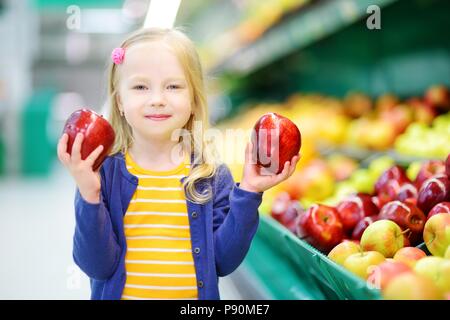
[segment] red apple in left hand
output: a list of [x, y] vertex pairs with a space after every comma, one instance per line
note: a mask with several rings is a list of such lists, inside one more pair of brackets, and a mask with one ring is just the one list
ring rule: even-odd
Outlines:
[[114, 130], [107, 120], [103, 118], [103, 116], [89, 109], [82, 109], [76, 111], [70, 115], [65, 124], [63, 132], [68, 134], [69, 140], [68, 138], [67, 152], [71, 154], [74, 141], [77, 133], [82, 133], [84, 137], [81, 148], [81, 157], [84, 161], [99, 145], [103, 145], [103, 150], [95, 162], [93, 166], [94, 171], [98, 169], [112, 148], [115, 138], [115, 134]]
[[374, 215], [378, 214], [378, 209], [372, 201], [371, 196], [363, 194], [359, 194], [357, 195], [353, 195], [348, 197], [339, 203], [336, 208], [338, 212], [344, 228], [345, 232], [351, 232], [360, 220], [365, 217]]
[[344, 234], [343, 226], [336, 208], [320, 204], [313, 204], [298, 220], [297, 231], [297, 235], [301, 237], [319, 250], [324, 252], [328, 252], [335, 246], [343, 240]]
[[254, 154], [254, 159], [258, 165], [267, 169], [270, 173], [278, 174], [282, 171], [286, 161], [291, 161], [292, 158], [299, 153], [301, 146], [301, 134], [297, 126], [289, 119], [276, 113], [267, 113], [260, 118], [255, 125], [252, 136], [252, 140], [256, 154]]
[[381, 210], [378, 219], [387, 219], [395, 222], [399, 225], [402, 230], [410, 230], [405, 234], [408, 235], [409, 240], [412, 245], [416, 245], [422, 241], [423, 230], [426, 221], [426, 217], [422, 211], [418, 207], [412, 203], [408, 201], [404, 202], [398, 201], [393, 201], [386, 204]]

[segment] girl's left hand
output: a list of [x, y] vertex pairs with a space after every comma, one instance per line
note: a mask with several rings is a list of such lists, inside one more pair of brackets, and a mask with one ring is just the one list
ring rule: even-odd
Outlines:
[[280, 183], [290, 177], [294, 172], [297, 164], [300, 158], [300, 154], [293, 157], [291, 161], [287, 161], [284, 166], [283, 170], [279, 174], [273, 175], [261, 174], [261, 170], [265, 168], [260, 168], [252, 159], [253, 145], [251, 141], [247, 143], [245, 154], [245, 162], [242, 180], [239, 186], [241, 189], [252, 192], [263, 192]]

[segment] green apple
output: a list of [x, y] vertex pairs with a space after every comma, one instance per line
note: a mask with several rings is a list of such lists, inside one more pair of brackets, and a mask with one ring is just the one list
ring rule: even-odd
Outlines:
[[338, 264], [343, 265], [346, 258], [352, 254], [357, 253], [362, 251], [359, 245], [353, 241], [345, 240], [344, 240], [333, 248], [328, 254], [328, 256], [330, 259]]
[[394, 256], [396, 252], [404, 246], [404, 236], [402, 231], [400, 227], [394, 222], [390, 220], [383, 219], [374, 222], [367, 227], [362, 234], [360, 242], [361, 246], [364, 251], [377, 251], [384, 255], [386, 258], [390, 258]]
[[418, 274], [425, 276], [429, 278], [440, 288], [443, 293], [450, 292], [450, 260], [440, 257], [432, 256], [428, 256], [418, 261], [415, 266], [414, 271]]
[[443, 257], [446, 251], [450, 244], [450, 215], [446, 213], [439, 213], [429, 218], [425, 224], [423, 235], [424, 241], [430, 253], [435, 256]]
[[405, 272], [390, 281], [382, 292], [383, 298], [387, 300], [434, 300], [443, 299], [442, 291], [428, 278], [411, 272]]
[[366, 280], [371, 272], [371, 267], [376, 266], [385, 261], [385, 257], [380, 253], [376, 251], [366, 251], [352, 254], [348, 256], [345, 260], [343, 264], [344, 268], [352, 272], [358, 276]]

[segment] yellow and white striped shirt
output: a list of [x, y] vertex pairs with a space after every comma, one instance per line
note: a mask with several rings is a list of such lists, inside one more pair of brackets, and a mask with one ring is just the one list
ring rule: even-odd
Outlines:
[[137, 189], [130, 203], [124, 218], [124, 225], [127, 244], [127, 250], [125, 258], [126, 282], [122, 295], [122, 299], [198, 299], [196, 276], [193, 259], [188, 214], [185, 195], [180, 178], [188, 175], [190, 168], [188, 158], [175, 169], [168, 171], [152, 171], [139, 167], [127, 153], [125, 157], [127, 168], [130, 173], [138, 177], [139, 181]]

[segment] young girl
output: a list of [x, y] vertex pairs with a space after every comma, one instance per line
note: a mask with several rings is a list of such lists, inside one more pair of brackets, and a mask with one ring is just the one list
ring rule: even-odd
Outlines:
[[[76, 221], [73, 248], [73, 256], [76, 263], [91, 279], [91, 299], [219, 299], [218, 277], [227, 275], [234, 271], [244, 259], [258, 226], [258, 210], [264, 191], [286, 179], [294, 172], [299, 156], [286, 163], [283, 171], [277, 175], [262, 175], [252, 160], [252, 144], [247, 144], [243, 175], [240, 183], [235, 184], [227, 166], [218, 162], [204, 138], [208, 123], [208, 116], [201, 65], [193, 43], [180, 31], [172, 29], [140, 29], [113, 51], [110, 69], [109, 89], [111, 112], [110, 121], [116, 132], [115, 145], [99, 170], [93, 171], [92, 166], [103, 149], [101, 145], [84, 160], [79, 156], [84, 135], [80, 134], [75, 139], [71, 155], [66, 152], [68, 137], [65, 133], [58, 142], [58, 157], [76, 181], [75, 207]], [[176, 130], [190, 133], [196, 137], [186, 142], [172, 136]], [[195, 121], [202, 123], [200, 132], [193, 133]]]

